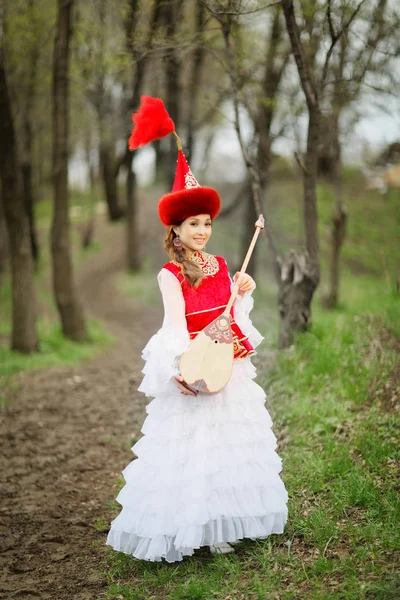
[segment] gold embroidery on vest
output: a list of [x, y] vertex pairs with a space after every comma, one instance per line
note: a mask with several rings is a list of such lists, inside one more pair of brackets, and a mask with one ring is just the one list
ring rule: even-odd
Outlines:
[[[219, 270], [219, 264], [217, 259], [215, 256], [202, 251], [194, 251], [189, 254], [188, 251], [188, 259], [189, 259], [197, 263], [202, 269], [205, 275], [215, 275]], [[173, 259], [170, 262], [181, 268], [182, 265]]]
[[216, 257], [212, 255], [202, 251], [195, 251], [191, 254], [190, 259], [197, 263], [202, 269], [205, 275], [209, 275], [211, 276], [216, 274], [219, 270], [219, 265], [218, 261]]

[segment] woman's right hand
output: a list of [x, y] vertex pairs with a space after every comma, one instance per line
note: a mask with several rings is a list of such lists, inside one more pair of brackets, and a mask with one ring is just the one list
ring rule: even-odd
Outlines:
[[182, 394], [186, 395], [197, 396], [197, 392], [190, 390], [186, 385], [182, 376], [181, 375], [177, 375], [173, 377], [174, 381], [177, 386], [181, 391]]

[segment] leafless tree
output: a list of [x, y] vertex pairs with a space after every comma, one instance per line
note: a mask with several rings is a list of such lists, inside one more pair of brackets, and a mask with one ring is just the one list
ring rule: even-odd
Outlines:
[[[293, 252], [286, 258], [282, 266], [282, 281], [279, 294], [279, 306], [281, 317], [280, 343], [284, 346], [291, 342], [294, 330], [301, 330], [307, 327], [311, 317], [311, 300], [320, 280], [320, 265], [317, 202], [316, 188], [319, 144], [321, 125], [323, 95], [326, 84], [333, 52], [342, 35], [348, 32], [361, 7], [365, 0], [359, 1], [347, 16], [343, 18], [338, 28], [333, 27], [332, 0], [327, 1], [322, 22], [316, 21], [316, 15], [322, 11], [318, 4], [307, 4], [306, 8], [301, 8], [301, 16], [308, 35], [308, 43], [302, 39], [299, 25], [296, 18], [294, 0], [281, 0], [285, 17], [286, 25], [303, 92], [305, 96], [309, 120], [308, 125], [306, 151], [304, 161], [299, 160], [303, 176], [303, 202], [306, 249], [300, 254]], [[330, 34], [329, 44], [320, 65], [316, 59], [319, 43], [319, 36], [314, 31], [328, 26]]]
[[[39, 38], [33, 46], [29, 56], [29, 61], [27, 83], [27, 87], [24, 96], [24, 108], [22, 114], [22, 122], [24, 141], [22, 148], [21, 166], [23, 182], [24, 200], [25, 207], [28, 217], [29, 223], [31, 244], [34, 261], [37, 264], [39, 256], [39, 248], [35, 224], [35, 215], [34, 211], [35, 199], [35, 191], [33, 180], [33, 150], [34, 130], [33, 126], [34, 116], [34, 107], [36, 92], [36, 88], [37, 68], [40, 55], [39, 48]], [[28, 7], [29, 15], [31, 18], [34, 5], [33, 0], [28, 0]]]
[[188, 94], [189, 98], [187, 121], [187, 130], [186, 153], [189, 164], [193, 153], [194, 139], [194, 123], [196, 115], [198, 102], [198, 89], [200, 84], [201, 72], [204, 64], [205, 54], [205, 49], [203, 41], [203, 30], [206, 22], [205, 15], [205, 8], [202, 0], [196, 0], [195, 21], [195, 29], [197, 36], [194, 45], [192, 56], [191, 78], [189, 84]]
[[[6, 226], [5, 218], [2, 200], [1, 193], [1, 184], [0, 186], [0, 276], [6, 269], [8, 262], [9, 257], [8, 242], [8, 234]], [[1, 279], [0, 284], [1, 286]]]
[[[247, 211], [250, 215], [246, 228], [248, 232], [250, 222], [254, 229], [254, 216], [262, 213], [262, 193], [267, 183], [271, 152], [271, 127], [274, 111], [274, 101], [283, 71], [285, 61], [278, 66], [277, 53], [277, 47], [279, 36], [279, 21], [275, 21], [271, 29], [266, 59], [262, 93], [260, 95], [255, 122], [256, 136], [258, 140], [256, 152], [251, 153], [244, 141], [241, 129], [239, 114], [241, 101], [240, 92], [241, 88], [237, 57], [235, 52], [234, 37], [240, 38], [240, 30], [238, 22], [238, 18], [246, 13], [240, 0], [227, 0], [227, 2], [203, 2], [207, 9], [220, 25], [225, 44], [226, 56], [226, 68], [230, 86], [230, 91], [234, 109], [234, 119], [235, 127], [244, 160], [248, 171], [249, 183], [249, 190], [244, 189], [252, 200], [252, 210]], [[280, 267], [276, 248], [267, 218], [265, 218], [265, 232], [272, 258], [275, 272], [278, 277]], [[273, 96], [264, 97], [263, 93], [272, 94]], [[266, 77], [271, 77], [271, 81], [266, 82]]]
[[36, 308], [34, 288], [33, 265], [28, 219], [24, 207], [23, 190], [20, 169], [18, 162], [15, 128], [7, 79], [4, 42], [4, 9], [0, 6], [0, 177], [2, 201], [9, 241], [12, 281], [12, 325], [11, 348], [21, 352], [29, 353], [38, 349], [38, 341], [36, 329]]
[[53, 80], [53, 169], [54, 195], [54, 209], [51, 233], [52, 265], [53, 287], [57, 306], [59, 311], [63, 332], [66, 337], [76, 341], [84, 341], [88, 339], [88, 335], [82, 308], [77, 298], [73, 280], [73, 273], [70, 252], [68, 200], [69, 202], [68, 182], [69, 96], [69, 68], [71, 29], [71, 16], [73, 5], [73, 0], [58, 0], [58, 11], [54, 47]]
[[[132, 69], [131, 92], [128, 104], [130, 111], [138, 109], [149, 58], [149, 52], [152, 47], [153, 37], [159, 24], [164, 4], [163, 0], [155, 0], [152, 7], [149, 25], [145, 37], [144, 47], [139, 47], [135, 42], [135, 37], [137, 22], [138, 0], [129, 0], [130, 9], [125, 24], [127, 50], [132, 56]], [[127, 175], [126, 184], [127, 212], [127, 226], [126, 235], [127, 263], [129, 271], [138, 271], [141, 266], [141, 261], [137, 213], [138, 207], [136, 177], [133, 167], [134, 153], [127, 148], [119, 164], [125, 167]]]
[[[398, 20], [391, 14], [389, 18], [388, 0], [377, 0], [363, 16], [365, 32], [358, 33], [356, 45], [346, 29], [339, 38], [332, 60], [325, 90], [326, 100], [324, 138], [325, 143], [321, 144], [328, 159], [328, 171], [334, 187], [335, 197], [335, 206], [332, 214], [330, 248], [329, 292], [324, 301], [325, 306], [332, 308], [336, 306], [339, 298], [340, 278], [340, 252], [345, 239], [348, 215], [343, 196], [343, 176], [341, 130], [341, 119], [344, 111], [355, 105], [365, 89], [366, 79], [369, 74], [382, 76], [386, 74], [389, 84], [386, 88], [379, 88], [379, 94], [391, 93], [394, 78], [391, 72], [392, 57], [400, 52], [400, 42], [396, 42], [392, 52], [386, 52], [384, 48], [398, 37]], [[329, 32], [331, 41], [337, 35], [331, 18]]]

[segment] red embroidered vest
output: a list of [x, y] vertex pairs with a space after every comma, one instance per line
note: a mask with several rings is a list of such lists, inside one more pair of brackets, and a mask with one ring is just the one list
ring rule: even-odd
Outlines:
[[[196, 252], [197, 260], [203, 270], [204, 274], [201, 284], [196, 288], [192, 287], [181, 272], [180, 266], [172, 262], [166, 263], [163, 267], [173, 273], [181, 283], [185, 303], [187, 328], [192, 340], [199, 332], [224, 311], [231, 295], [231, 282], [226, 261], [221, 257], [209, 255], [203, 252]], [[235, 321], [234, 316], [234, 308], [232, 307], [230, 313], [230, 319], [234, 344], [234, 359], [243, 358], [254, 353], [254, 349]], [[202, 261], [203, 257], [209, 260]]]

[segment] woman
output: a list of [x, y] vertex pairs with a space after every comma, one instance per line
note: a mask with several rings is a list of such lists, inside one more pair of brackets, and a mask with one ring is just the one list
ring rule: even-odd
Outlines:
[[221, 391], [213, 394], [197, 393], [188, 387], [179, 372], [179, 359], [197, 333], [223, 311], [228, 302], [233, 285], [225, 259], [206, 253], [204, 248], [211, 235], [213, 220], [220, 210], [220, 199], [215, 189], [198, 186], [179, 146], [178, 165], [173, 191], [162, 198], [158, 206], [161, 222], [168, 227], [164, 245], [171, 259], [157, 275], [164, 306], [164, 320], [161, 328], [150, 340], [143, 352], [145, 376], [138, 390], [154, 398], [146, 407], [147, 415], [141, 431], [145, 435], [131, 448], [137, 456], [122, 472], [126, 482], [116, 499], [124, 508], [112, 523], [106, 542], [115, 549], [144, 560], [176, 562], [203, 546], [209, 546], [212, 552], [234, 552], [230, 544], [244, 538], [256, 539], [283, 532], [287, 517], [287, 492], [279, 474], [282, 468], [281, 460], [275, 450], [277, 445], [270, 416], [265, 406], [265, 392], [253, 380], [256, 374], [250, 358], [262, 338], [248, 317], [253, 304], [252, 293], [256, 285], [250, 276], [244, 275], [239, 283], [239, 292], [231, 311], [231, 323], [234, 340], [234, 363], [231, 379]]

